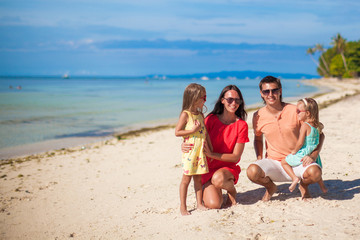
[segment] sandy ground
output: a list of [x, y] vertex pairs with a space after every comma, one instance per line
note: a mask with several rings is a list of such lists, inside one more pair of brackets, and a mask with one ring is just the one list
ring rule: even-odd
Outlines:
[[[313, 83], [330, 85], [336, 91], [317, 97], [318, 102], [322, 104], [349, 96], [320, 110], [320, 119], [325, 126], [324, 132], [326, 137], [321, 155], [324, 167], [323, 172], [323, 179], [330, 192], [322, 194], [318, 186], [313, 184], [310, 188], [313, 198], [307, 202], [300, 199], [300, 192], [296, 189], [292, 194], [288, 190], [289, 183], [279, 183], [277, 192], [269, 203], [260, 201], [265, 189], [249, 181], [246, 175], [246, 168], [255, 158], [254, 150], [251, 142], [247, 144], [240, 164], [242, 171], [237, 186], [237, 205], [227, 209], [200, 211], [194, 210], [195, 200], [193, 185], [189, 189], [187, 204], [193, 215], [184, 217], [180, 215], [178, 189], [181, 177], [181, 155], [180, 148], [181, 138], [174, 137], [174, 128], [144, 133], [140, 136], [121, 140], [108, 140], [87, 147], [48, 152], [44, 154], [16, 159], [24, 162], [19, 163], [14, 160], [0, 166], [0, 239], [201, 239], [358, 239], [360, 235], [360, 120], [360, 95], [350, 96], [360, 90], [360, 81], [324, 79]], [[251, 128], [249, 132], [250, 141], [254, 140]]]

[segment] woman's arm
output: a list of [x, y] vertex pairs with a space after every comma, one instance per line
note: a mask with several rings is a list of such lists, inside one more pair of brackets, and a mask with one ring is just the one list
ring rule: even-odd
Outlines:
[[205, 119], [205, 117], [203, 113], [202, 114], [204, 121], [204, 125], [206, 132], [205, 137], [206, 135], [205, 140], [205, 146], [207, 143], [209, 148], [212, 152], [213, 150], [213, 148], [209, 133], [208, 129], [205, 122], [206, 122]]
[[212, 152], [213, 150], [213, 148], [209, 134], [207, 132], [206, 137], [206, 141], [205, 146], [207, 143], [209, 148]]
[[210, 150], [208, 145], [206, 143], [204, 147], [204, 152], [206, 156], [214, 159], [226, 162], [231, 162], [235, 163], [238, 162], [243, 152], [245, 145], [245, 143], [236, 143], [234, 147], [234, 149], [232, 153], [215, 153]]
[[181, 144], [181, 151], [185, 153], [189, 152], [193, 147], [193, 144], [184, 142]]

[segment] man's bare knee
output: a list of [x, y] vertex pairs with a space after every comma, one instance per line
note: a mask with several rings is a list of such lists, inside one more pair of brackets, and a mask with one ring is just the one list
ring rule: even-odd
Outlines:
[[304, 174], [304, 180], [308, 180], [312, 182], [313, 183], [320, 181], [322, 177], [322, 173], [321, 168], [315, 165], [308, 167]]
[[250, 164], [248, 168], [247, 169], [247, 175], [249, 179], [250, 180], [254, 182], [258, 180], [261, 176], [261, 171], [262, 171], [260, 167], [258, 165], [254, 164]]

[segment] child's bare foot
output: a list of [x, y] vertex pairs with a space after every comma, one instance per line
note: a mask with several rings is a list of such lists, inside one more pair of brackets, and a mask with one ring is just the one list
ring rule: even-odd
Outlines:
[[289, 187], [290, 192], [293, 192], [296, 187], [298, 182], [299, 182], [300, 179], [298, 178], [294, 178], [290, 186]]
[[180, 210], [182, 216], [191, 215], [191, 213], [187, 211], [186, 207], [182, 207], [181, 205]]
[[200, 204], [202, 205], [198, 205], [197, 208], [199, 210], [201, 210], [204, 211], [209, 209], [204, 206], [204, 205]]

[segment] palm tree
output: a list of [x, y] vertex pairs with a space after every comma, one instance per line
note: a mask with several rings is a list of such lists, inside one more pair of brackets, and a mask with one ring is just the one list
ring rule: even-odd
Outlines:
[[315, 47], [316, 51], [319, 51], [320, 52], [320, 56], [323, 63], [327, 71], [328, 75], [330, 75], [330, 71], [327, 63], [324, 58], [323, 53], [324, 51], [325, 53], [326, 49], [325, 50], [322, 44], [316, 44]]
[[309, 47], [311, 48], [308, 48], [307, 52], [308, 56], [309, 54], [312, 60], [318, 67], [322, 72], [324, 77], [326, 74], [326, 72], [313, 57], [313, 55], [315, 52], [315, 48]]
[[346, 39], [344, 39], [339, 33], [334, 37], [332, 38], [332, 42], [331, 44], [335, 47], [337, 52], [341, 55], [344, 65], [346, 72], [348, 72], [348, 68], [346, 62], [346, 60], [344, 54], [346, 43]]

